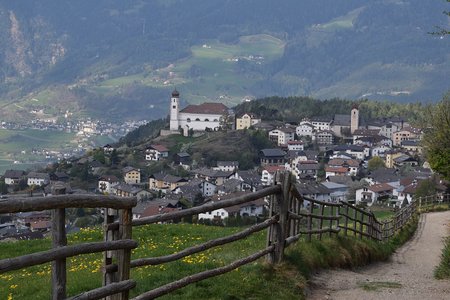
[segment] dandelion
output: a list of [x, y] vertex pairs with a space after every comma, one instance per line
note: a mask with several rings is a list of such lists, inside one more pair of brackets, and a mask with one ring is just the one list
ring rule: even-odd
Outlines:
[[12, 300], [13, 298], [12, 294], [10, 293], [9, 292], [7, 300]]

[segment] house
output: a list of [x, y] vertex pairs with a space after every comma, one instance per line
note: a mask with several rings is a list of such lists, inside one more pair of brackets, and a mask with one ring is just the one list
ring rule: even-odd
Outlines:
[[416, 128], [410, 127], [406, 127], [402, 129], [393, 133], [392, 135], [393, 145], [396, 146], [401, 146], [401, 142], [403, 141], [410, 140], [420, 140], [421, 136], [421, 130]]
[[112, 187], [115, 195], [121, 197], [137, 197], [138, 200], [147, 200], [151, 198], [151, 193], [139, 187], [138, 187], [124, 183], [121, 183]]
[[402, 148], [411, 153], [422, 153], [422, 148], [419, 141], [411, 140], [405, 140], [401, 142], [401, 148]]
[[180, 153], [175, 154], [174, 159], [174, 163], [180, 165], [185, 166], [189, 166], [191, 162], [191, 157], [188, 153], [184, 152], [180, 152]]
[[338, 145], [333, 149], [333, 153], [337, 153], [342, 152], [346, 153], [359, 160], [363, 160], [370, 155], [370, 148], [356, 145]]
[[106, 154], [110, 154], [114, 151], [114, 147], [109, 144], [105, 144], [107, 145], [103, 146], [103, 152]]
[[[347, 170], [345, 175], [354, 176], [359, 172], [361, 164], [361, 161], [353, 159], [334, 158], [334, 159], [329, 160], [328, 165], [328, 167], [335, 168], [344, 168]], [[329, 176], [333, 176], [335, 175], [331, 175]]]
[[102, 193], [107, 194], [111, 194], [114, 192], [113, 191], [112, 187], [119, 184], [121, 182], [120, 181], [116, 176], [112, 175], [104, 175], [100, 177], [98, 183], [98, 190]]
[[362, 203], [371, 206], [376, 202], [384, 199], [386, 200], [390, 199], [393, 195], [394, 188], [392, 185], [385, 183], [381, 183], [366, 187], [356, 190], [356, 194], [355, 198], [356, 204]]
[[222, 103], [204, 103], [197, 105], [189, 105], [180, 111], [180, 101], [179, 97], [180, 95], [178, 91], [174, 89], [170, 102], [170, 131], [178, 131], [179, 128], [197, 131], [217, 130], [221, 127], [220, 120], [229, 114], [229, 109]]
[[261, 180], [262, 184], [266, 186], [271, 185], [274, 183], [274, 177], [276, 173], [276, 172], [280, 172], [285, 170], [285, 167], [283, 166], [265, 166], [262, 171], [261, 178]]
[[20, 180], [24, 179], [26, 174], [25, 171], [21, 170], [6, 170], [4, 174], [4, 178], [6, 186], [7, 185], [14, 185], [19, 184]]
[[296, 127], [296, 133], [299, 137], [301, 136], [305, 136], [312, 137], [315, 129], [311, 122], [308, 120], [302, 120], [299, 125], [299, 126]]
[[286, 152], [282, 151], [281, 149], [276, 148], [272, 149], [264, 149], [259, 152], [260, 158], [261, 166], [276, 165], [282, 165], [286, 162], [285, 161]]
[[[136, 213], [136, 217], [141, 218], [143, 218], [172, 212], [181, 210], [182, 208], [179, 201], [176, 200], [158, 199], [153, 201], [148, 201], [148, 202], [145, 208], [140, 214], [138, 217]], [[172, 223], [176, 222], [176, 220], [173, 220], [169, 221], [164, 223]]]
[[123, 167], [122, 171], [124, 178], [125, 183], [130, 184], [137, 184], [141, 182], [141, 176], [140, 169], [135, 168], [133, 167], [128, 166], [124, 168]]
[[168, 174], [161, 173], [157, 173], [152, 175], [149, 177], [149, 188], [153, 190], [160, 190], [165, 192], [174, 190], [178, 187], [179, 187], [188, 183], [188, 180], [184, 178]]
[[236, 130], [242, 130], [250, 127], [256, 124], [261, 123], [261, 119], [256, 117], [254, 114], [249, 113], [245, 113], [240, 117], [236, 118]]
[[309, 160], [303, 161], [299, 161], [292, 171], [293, 175], [299, 180], [313, 180], [317, 178], [318, 170], [319, 172], [320, 167], [319, 163], [316, 161]]
[[215, 170], [218, 170], [226, 172], [230, 172], [230, 171], [234, 172], [238, 170], [239, 166], [239, 162], [237, 161], [217, 161], [217, 167], [212, 168]]
[[233, 171], [226, 171], [216, 170], [208, 168], [199, 168], [201, 169], [192, 170], [191, 173], [195, 176], [193, 177], [203, 179], [214, 184], [218, 186], [223, 185], [225, 181], [232, 177], [236, 173]]
[[326, 173], [325, 177], [327, 178], [331, 176], [349, 176], [349, 171], [347, 167], [337, 166], [328, 166], [324, 168]]
[[326, 201], [330, 202], [331, 200], [331, 190], [326, 187], [326, 186], [320, 183], [312, 182], [303, 182], [295, 184], [295, 186], [297, 190], [303, 197], [307, 197], [316, 200], [322, 201]]
[[27, 185], [30, 186], [41, 186], [46, 185], [50, 183], [50, 178], [49, 174], [45, 173], [31, 172], [27, 175]]
[[314, 117], [312, 118], [311, 119], [311, 123], [316, 131], [330, 130], [331, 128], [331, 124], [333, 120], [331, 117]]
[[323, 185], [330, 190], [330, 194], [331, 202], [335, 203], [339, 203], [341, 201], [346, 201], [349, 188], [346, 184], [337, 183], [333, 182], [322, 182], [322, 186]]
[[169, 151], [165, 146], [161, 145], [150, 145], [145, 151], [145, 160], [150, 161], [158, 161], [165, 158], [168, 158], [169, 155]]
[[379, 134], [383, 136], [385, 136], [392, 140], [392, 136], [394, 132], [398, 131], [402, 128], [397, 124], [386, 120], [378, 120], [380, 121], [375, 120], [368, 123], [367, 126], [368, 129], [375, 129], [379, 130]]
[[281, 127], [283, 128], [278, 128], [270, 131], [269, 134], [269, 140], [276, 142], [278, 146], [287, 144], [289, 141], [293, 141], [295, 138], [295, 128], [289, 127]]
[[395, 161], [393, 160], [403, 155], [403, 153], [399, 151], [395, 150], [391, 150], [386, 152], [385, 153], [385, 164], [386, 168], [394, 168], [395, 164], [394, 165]]
[[242, 182], [241, 185], [243, 191], [256, 191], [262, 184], [261, 178], [259, 174], [255, 171], [251, 170], [247, 170], [245, 171], [238, 171], [236, 175], [238, 179]]
[[317, 131], [313, 137], [313, 140], [316, 141], [317, 144], [322, 145], [329, 145], [333, 144], [334, 138], [334, 132], [330, 130], [319, 130], [321, 131]]
[[414, 167], [412, 166], [418, 166], [418, 160], [408, 155], [403, 154], [393, 159], [395, 168], [396, 167], [401, 167], [407, 165]]
[[63, 172], [55, 172], [50, 174], [50, 181], [53, 182], [68, 182], [70, 179], [69, 175]]
[[287, 142], [288, 151], [303, 151], [304, 149], [304, 143], [302, 141], [298, 141], [292, 140]]

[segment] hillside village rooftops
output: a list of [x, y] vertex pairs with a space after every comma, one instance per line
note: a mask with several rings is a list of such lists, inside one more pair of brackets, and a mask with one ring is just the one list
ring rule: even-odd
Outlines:
[[6, 170], [4, 174], [4, 177], [7, 178], [20, 178], [24, 176], [25, 175], [25, 171], [21, 170]]
[[339, 145], [332, 149], [336, 152], [337, 151], [346, 151], [348, 150], [354, 152], [364, 152], [364, 147], [356, 145]]
[[356, 129], [353, 134], [353, 135], [360, 136], [358, 135], [365, 136], [374, 136], [379, 135], [380, 131], [380, 129]]
[[278, 171], [284, 171], [285, 169], [285, 167], [283, 166], [278, 166], [275, 165], [271, 166], [266, 166], [262, 169], [264, 170], [271, 174], [273, 174]]
[[194, 105], [190, 105], [181, 110], [180, 113], [205, 114], [211, 114], [222, 115], [228, 112], [228, 107], [221, 103], [202, 103], [204, 104]]
[[309, 120], [311, 120], [311, 122], [315, 122], [315, 123], [319, 122], [324, 123], [331, 123], [333, 119], [332, 117], [328, 116], [315, 116], [317, 117], [313, 117]]
[[328, 163], [329, 166], [342, 166], [357, 167], [360, 165], [360, 161], [354, 159], [350, 159], [334, 158], [336, 159], [331, 159]]

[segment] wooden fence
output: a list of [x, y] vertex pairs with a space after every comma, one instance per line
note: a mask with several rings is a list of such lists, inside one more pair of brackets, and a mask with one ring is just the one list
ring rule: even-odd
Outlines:
[[[359, 238], [368, 238], [380, 241], [387, 240], [403, 227], [417, 211], [416, 201], [398, 211], [392, 220], [381, 222], [376, 219], [372, 212], [358, 208], [346, 202], [332, 203], [306, 198], [301, 196], [291, 175], [287, 173], [277, 175], [275, 184], [258, 191], [234, 198], [174, 212], [132, 220], [131, 208], [136, 205], [136, 199], [88, 195], [84, 196], [60, 195], [44, 198], [29, 198], [1, 201], [0, 213], [47, 210], [53, 208], [53, 225], [52, 234], [53, 246], [51, 250], [19, 257], [0, 260], [0, 273], [48, 262], [52, 262], [52, 299], [66, 299], [66, 258], [84, 253], [104, 252], [103, 286], [83, 293], [69, 299], [129, 299], [129, 291], [136, 286], [136, 282], [130, 278], [130, 269], [150, 265], [157, 265], [178, 260], [190, 255], [205, 251], [211, 248], [241, 240], [257, 232], [267, 229], [267, 242], [264, 248], [248, 256], [221, 267], [191, 275], [164, 285], [137, 296], [136, 300], [153, 299], [179, 289], [192, 283], [223, 274], [263, 257], [270, 263], [278, 263], [282, 261], [285, 248], [303, 237], [308, 242], [314, 237], [320, 239], [325, 235], [331, 236], [336, 234], [353, 235]], [[159, 223], [246, 203], [261, 198], [269, 199], [269, 217], [263, 222], [249, 227], [235, 234], [205, 242], [166, 256], [131, 259], [131, 250], [137, 247], [137, 243], [132, 239], [132, 227]], [[90, 243], [68, 246], [65, 231], [64, 209], [70, 207], [105, 208], [104, 235], [104, 242]], [[431, 204], [431, 200], [422, 204], [422, 208]]]

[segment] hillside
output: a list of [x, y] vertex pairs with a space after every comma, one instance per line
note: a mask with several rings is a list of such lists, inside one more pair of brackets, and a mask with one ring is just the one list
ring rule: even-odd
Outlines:
[[167, 98], [174, 85], [182, 91], [184, 102], [220, 101], [230, 106], [240, 103], [245, 98], [258, 98], [272, 95], [287, 96], [311, 96], [323, 99], [339, 97], [355, 99], [362, 98], [407, 101], [438, 101], [448, 88], [449, 66], [448, 53], [450, 38], [427, 34], [437, 25], [445, 26], [449, 19], [441, 12], [446, 9], [446, 1], [341, 0], [285, 1], [281, 3], [270, 0], [222, 1], [216, 0], [200, 3], [189, 0], [123, 2], [118, 0], [80, 1], [58, 0], [28, 1], [0, 1], [0, 37], [5, 43], [0, 44], [0, 119], [26, 120], [33, 109], [43, 109], [47, 115], [58, 116], [67, 110], [79, 115], [111, 120], [159, 118], [167, 113]]

